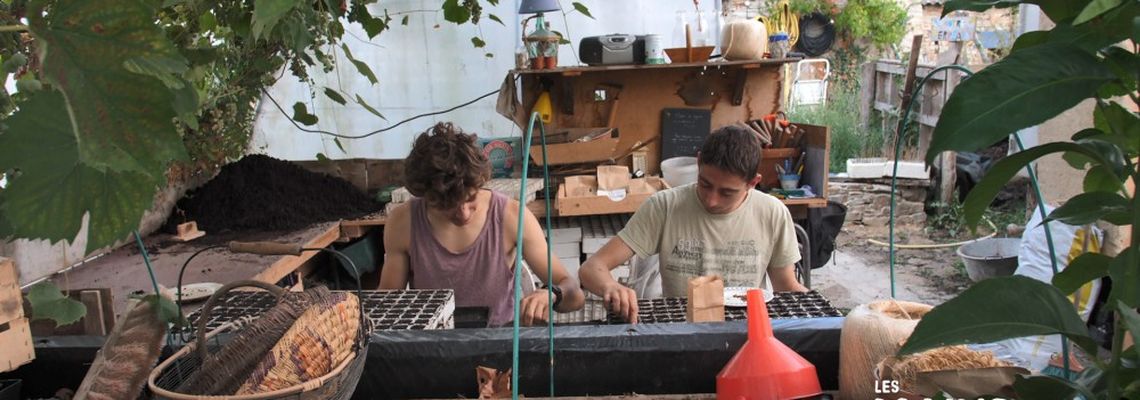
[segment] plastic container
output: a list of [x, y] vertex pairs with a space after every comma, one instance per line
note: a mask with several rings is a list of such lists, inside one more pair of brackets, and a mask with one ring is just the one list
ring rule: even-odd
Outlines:
[[779, 176], [780, 184], [782, 189], [786, 190], [790, 190], [797, 189], [799, 184], [800, 179], [800, 175], [796, 174], [786, 174]]
[[717, 376], [717, 399], [773, 400], [801, 399], [819, 395], [822, 391], [814, 365], [775, 338], [761, 289], [754, 289], [747, 293], [748, 310], [748, 339], [741, 348]]
[[645, 43], [645, 64], [665, 64], [666, 62], [664, 48], [664, 44], [662, 36], [658, 34], [651, 34], [646, 36]]
[[676, 187], [696, 182], [698, 174], [697, 157], [672, 157], [661, 162], [660, 166], [664, 180], [672, 187]]
[[964, 245], [957, 249], [957, 253], [964, 263], [968, 277], [975, 282], [995, 277], [1012, 275], [1018, 266], [1018, 253], [1021, 238], [992, 238]]
[[785, 58], [790, 49], [788, 37], [787, 33], [781, 32], [777, 32], [769, 36], [769, 52], [772, 59]]

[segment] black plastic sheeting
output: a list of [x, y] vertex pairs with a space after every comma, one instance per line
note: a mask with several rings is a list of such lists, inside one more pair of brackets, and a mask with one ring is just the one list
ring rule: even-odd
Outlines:
[[[555, 394], [559, 396], [716, 393], [716, 376], [747, 339], [746, 321], [735, 322], [690, 324], [686, 323], [619, 325], [561, 326], [555, 328]], [[512, 365], [512, 328], [423, 331], [388, 331], [374, 334], [364, 373], [353, 399], [478, 397], [475, 368], [480, 365], [506, 370]], [[837, 390], [840, 334], [843, 317], [798, 319], [776, 319], [772, 324], [776, 337], [815, 365], [823, 390]], [[520, 394], [532, 397], [549, 396], [549, 341], [547, 328], [521, 328], [520, 341]]]

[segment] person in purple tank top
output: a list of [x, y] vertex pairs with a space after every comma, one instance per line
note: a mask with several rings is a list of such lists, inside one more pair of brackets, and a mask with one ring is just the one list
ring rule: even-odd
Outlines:
[[[382, 268], [380, 285], [381, 289], [426, 288], [454, 289], [457, 307], [487, 307], [489, 326], [503, 326], [514, 320], [514, 268], [518, 214], [523, 212], [523, 259], [537, 277], [548, 286], [553, 281], [554, 309], [560, 313], [580, 310], [584, 304], [584, 294], [576, 277], [569, 275], [557, 257], [552, 257], [548, 272], [546, 241], [536, 218], [527, 208], [499, 193], [481, 188], [490, 178], [490, 163], [475, 144], [475, 136], [466, 134], [449, 123], [440, 123], [417, 137], [405, 162], [405, 187], [417, 198], [394, 209], [388, 216], [384, 232], [385, 261]], [[520, 325], [530, 325], [548, 322], [549, 295], [545, 289], [525, 295], [520, 304]]]

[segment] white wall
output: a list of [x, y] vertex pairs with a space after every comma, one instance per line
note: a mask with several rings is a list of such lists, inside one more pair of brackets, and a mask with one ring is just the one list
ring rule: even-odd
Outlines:
[[[369, 64], [380, 82], [372, 86], [343, 57], [339, 58], [340, 68], [327, 75], [313, 70], [314, 87], [302, 83], [287, 73], [269, 92], [291, 116], [294, 102], [305, 101], [310, 112], [320, 117], [319, 123], [313, 127], [342, 134], [357, 135], [385, 127], [414, 115], [450, 108], [499, 88], [509, 70], [514, 67], [514, 52], [521, 43], [521, 17], [517, 13], [519, 0], [502, 0], [496, 7], [483, 0], [485, 19], [477, 26], [467, 24], [459, 26], [444, 20], [442, 12], [413, 12], [406, 27], [398, 24], [402, 16], [394, 16], [394, 26], [369, 43], [363, 30], [352, 23], [344, 37], [354, 57]], [[519, 129], [494, 111], [495, 95], [447, 114], [418, 119], [392, 130], [365, 139], [340, 141], [347, 153], [341, 153], [330, 136], [301, 132], [270, 101], [262, 101], [254, 127], [253, 150], [286, 160], [312, 160], [320, 152], [333, 159], [350, 158], [399, 159], [405, 157], [415, 135], [440, 121], [452, 121], [464, 130], [484, 136], [519, 136]], [[672, 47], [677, 10], [693, 11], [691, 0], [580, 0], [596, 19], [573, 12], [564, 20], [560, 12], [547, 13], [552, 29], [568, 35], [574, 46], [564, 45], [560, 48], [559, 66], [578, 65], [575, 52], [581, 37], [614, 33], [662, 33], [667, 47]], [[325, 85], [341, 89], [351, 97], [357, 93], [386, 117], [385, 122], [350, 101], [346, 107], [327, 99], [322, 92]], [[413, 10], [439, 10], [441, 1], [398, 0], [373, 5], [373, 14], [382, 14], [384, 6], [391, 13]], [[701, 5], [714, 32], [718, 32], [716, 14], [720, 1], [706, 0]], [[480, 33], [487, 44], [485, 48], [473, 48], [470, 38]], [[487, 19], [486, 14], [496, 14], [507, 26]], [[570, 0], [562, 0], [563, 9], [572, 9]], [[495, 54], [493, 58], [484, 57], [487, 52]]]

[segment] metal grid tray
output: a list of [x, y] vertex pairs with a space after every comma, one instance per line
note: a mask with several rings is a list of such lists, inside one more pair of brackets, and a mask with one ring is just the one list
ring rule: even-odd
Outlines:
[[[454, 325], [453, 317], [455, 308], [454, 293], [448, 289], [414, 289], [405, 290], [364, 291], [362, 304], [366, 315], [371, 321], [375, 330], [415, 330], [452, 329]], [[272, 295], [262, 291], [234, 291], [227, 294], [215, 307], [207, 324], [207, 330], [213, 330], [229, 322], [240, 321], [248, 322], [256, 319], [276, 303]], [[197, 322], [201, 309], [189, 314], [188, 319], [192, 324]]]
[[[766, 304], [770, 318], [801, 318], [840, 317], [844, 315], [837, 309], [824, 297], [816, 291], [808, 292], [778, 292], [773, 299]], [[686, 322], [686, 314], [687, 298], [660, 298], [658, 299], [642, 299], [638, 301], [638, 318], [640, 323], [663, 323]], [[747, 320], [746, 308], [740, 307], [725, 307], [725, 321]], [[620, 317], [608, 312], [607, 317], [607, 324], [621, 324], [626, 322]]]

